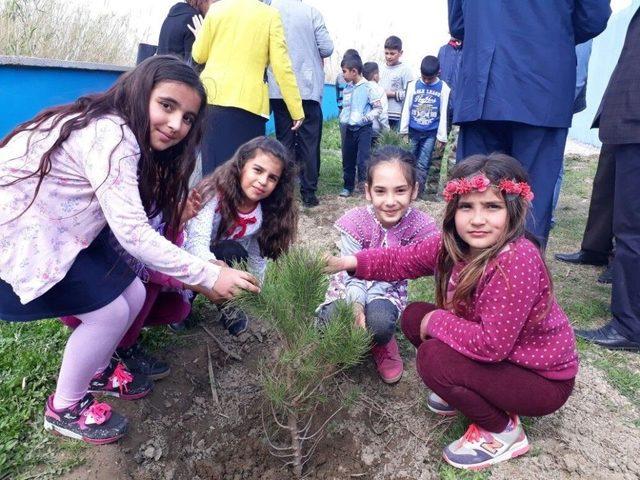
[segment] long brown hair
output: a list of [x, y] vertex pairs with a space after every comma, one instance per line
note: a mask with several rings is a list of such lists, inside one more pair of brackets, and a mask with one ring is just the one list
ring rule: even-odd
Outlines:
[[294, 199], [294, 181], [297, 170], [286, 148], [279, 141], [262, 135], [253, 139], [239, 147], [233, 157], [200, 182], [196, 187], [202, 196], [204, 203], [217, 195], [221, 221], [214, 241], [220, 240], [224, 234], [232, 227], [238, 215], [238, 207], [245, 197], [241, 187], [241, 174], [246, 163], [261, 152], [269, 155], [282, 162], [282, 173], [273, 192], [260, 202], [263, 216], [262, 226], [258, 234], [258, 240], [262, 255], [275, 260], [288, 249], [295, 239], [297, 231], [298, 213]]
[[[111, 88], [105, 92], [81, 97], [72, 103], [43, 110], [34, 118], [19, 125], [0, 142], [0, 149], [21, 132], [32, 132], [27, 147], [28, 151], [33, 133], [38, 132], [49, 134], [61, 123], [59, 136], [53, 144], [42, 156], [38, 168], [31, 174], [0, 186], [8, 186], [31, 177], [39, 177], [31, 202], [21, 214], [32, 206], [44, 180], [52, 166], [52, 156], [64, 143], [74, 131], [87, 127], [91, 122], [105, 115], [113, 114], [122, 118], [135, 136], [140, 148], [140, 159], [138, 163], [139, 190], [142, 202], [148, 217], [154, 217], [161, 212], [169, 230], [178, 231], [182, 211], [188, 192], [188, 180], [195, 166], [196, 150], [202, 135], [202, 127], [206, 103], [206, 92], [195, 71], [189, 66], [172, 56], [155, 56], [146, 60], [134, 69], [122, 75]], [[201, 105], [188, 134], [181, 142], [161, 152], [156, 152], [151, 148], [149, 109], [151, 93], [157, 84], [164, 81], [184, 83], [194, 89], [201, 98]], [[120, 141], [113, 150], [124, 140], [124, 130]]]
[[[495, 245], [485, 249], [479, 255], [469, 258], [469, 246], [456, 231], [455, 218], [460, 196], [455, 196], [446, 206], [444, 214], [442, 234], [443, 247], [438, 254], [436, 273], [436, 303], [441, 308], [449, 308], [459, 315], [464, 315], [489, 262], [498, 255], [506, 245], [524, 236], [534, 241], [534, 237], [525, 231], [526, 218], [529, 213], [529, 203], [519, 195], [507, 195], [494, 188], [497, 195], [501, 196], [505, 202], [507, 211], [507, 226]], [[527, 175], [517, 160], [507, 155], [496, 153], [488, 155], [474, 155], [457, 164], [452, 170], [450, 179], [466, 178], [482, 172], [490, 180], [492, 185], [498, 185], [501, 180], [510, 179], [519, 182], [527, 182]], [[452, 299], [447, 301], [447, 290], [454, 263], [468, 261], [461, 271]], [[552, 289], [551, 276], [549, 275], [550, 288]]]

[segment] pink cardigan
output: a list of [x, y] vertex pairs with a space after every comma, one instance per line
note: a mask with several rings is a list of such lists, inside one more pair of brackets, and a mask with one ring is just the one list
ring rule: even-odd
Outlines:
[[[440, 340], [467, 357], [484, 362], [507, 361], [532, 370], [544, 377], [555, 380], [566, 380], [576, 376], [578, 368], [578, 358], [574, 334], [566, 315], [558, 305], [550, 287], [550, 280], [540, 253], [533, 243], [523, 237], [507, 246], [486, 268], [464, 318], [443, 309], [436, 310], [431, 316], [427, 329], [429, 335]], [[442, 245], [439, 235], [412, 246], [360, 251], [357, 255], [358, 264], [355, 276], [363, 279], [392, 281], [407, 278], [416, 278], [434, 273], [438, 253]], [[454, 290], [462, 264], [455, 264], [449, 287]]]

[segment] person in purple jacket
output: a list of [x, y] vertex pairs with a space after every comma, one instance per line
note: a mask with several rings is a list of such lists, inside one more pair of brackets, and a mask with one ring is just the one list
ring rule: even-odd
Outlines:
[[557, 303], [550, 275], [538, 248], [525, 234], [525, 222], [533, 196], [523, 169], [515, 159], [503, 154], [473, 155], [454, 168], [444, 193], [447, 204], [444, 214], [442, 233], [415, 245], [363, 250], [352, 256], [329, 257], [326, 271], [355, 270], [355, 277], [366, 280], [394, 281], [436, 274], [436, 305], [417, 301], [408, 305], [401, 317], [402, 331], [417, 349], [416, 365], [419, 375], [432, 392], [427, 401], [428, 408], [437, 414], [452, 415], [460, 412], [472, 421], [465, 434], [444, 449], [444, 458], [450, 465], [465, 469], [478, 469], [525, 454], [530, 447], [519, 417], [547, 415], [561, 408], [572, 392], [578, 367], [575, 337], [567, 317]]

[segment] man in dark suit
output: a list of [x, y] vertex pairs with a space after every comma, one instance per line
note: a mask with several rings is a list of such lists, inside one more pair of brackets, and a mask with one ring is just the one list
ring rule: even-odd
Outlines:
[[454, 122], [461, 125], [457, 154], [458, 161], [472, 154], [502, 151], [517, 158], [527, 170], [535, 197], [533, 204], [533, 219], [527, 225], [542, 245], [546, 244], [550, 227], [554, 187], [561, 168], [568, 127], [571, 123], [575, 91], [576, 67], [575, 45], [593, 38], [604, 30], [611, 12], [608, 0], [549, 1], [545, 0], [449, 0], [449, 23], [451, 35], [464, 41], [461, 70], [458, 79], [454, 104]]
[[604, 326], [595, 330], [579, 330], [575, 333], [582, 338], [607, 348], [640, 351], [640, 195], [637, 188], [640, 183], [640, 82], [640, 8], [630, 21], [622, 52], [604, 95], [594, 124], [599, 127], [599, 139], [610, 149], [615, 165], [613, 220], [613, 232], [616, 239], [616, 252], [613, 262], [613, 277], [611, 306], [612, 320]]

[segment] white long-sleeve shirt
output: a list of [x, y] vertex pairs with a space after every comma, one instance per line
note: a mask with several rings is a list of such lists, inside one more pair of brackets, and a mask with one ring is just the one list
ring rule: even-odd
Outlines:
[[[210, 251], [210, 246], [217, 233], [222, 219], [218, 209], [218, 198], [214, 196], [186, 226], [186, 239], [184, 247], [187, 251], [206, 261], [215, 260], [215, 255]], [[261, 205], [259, 203], [253, 211], [246, 213], [238, 212], [239, 221], [233, 226], [231, 231], [224, 233], [219, 240], [235, 240], [247, 250], [248, 256], [248, 270], [262, 280], [266, 267], [266, 260], [261, 254], [258, 240], [258, 236], [263, 220]]]

